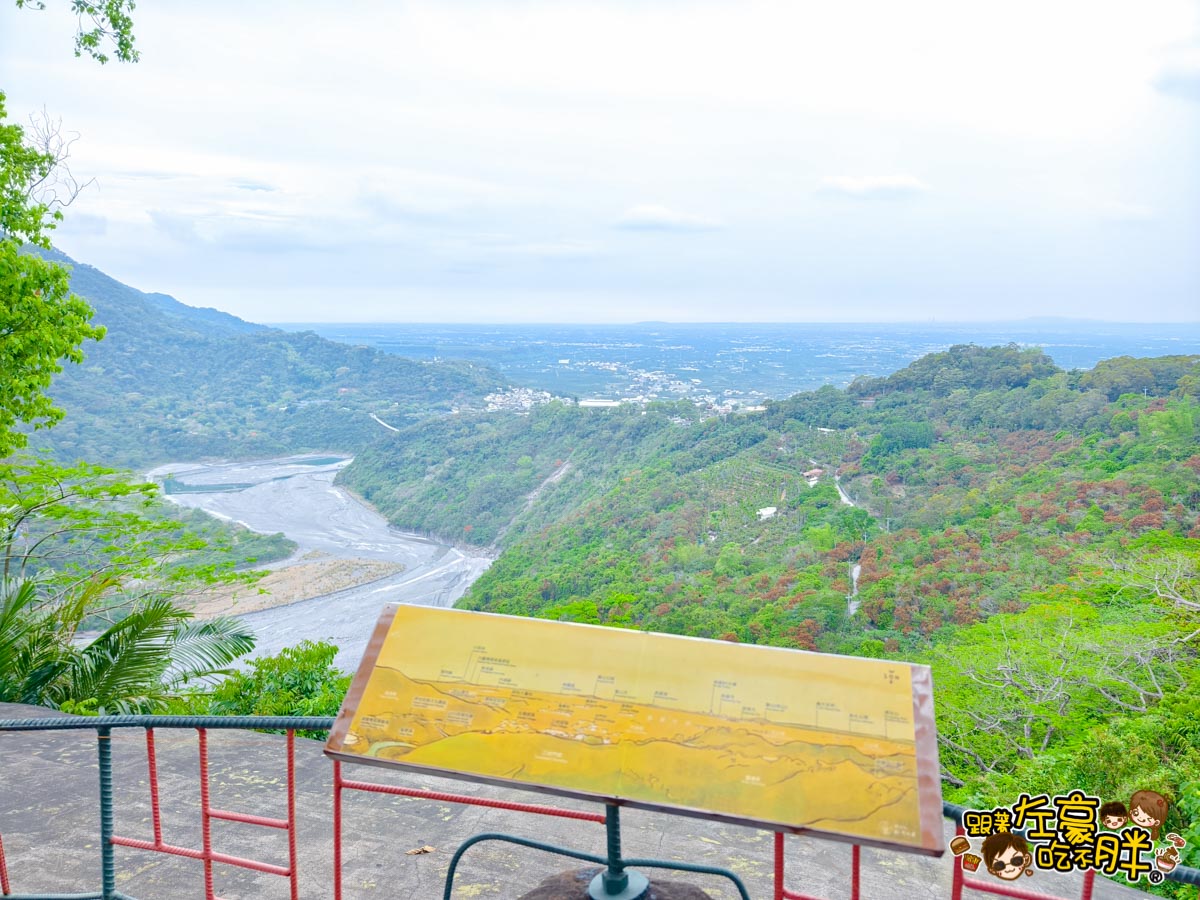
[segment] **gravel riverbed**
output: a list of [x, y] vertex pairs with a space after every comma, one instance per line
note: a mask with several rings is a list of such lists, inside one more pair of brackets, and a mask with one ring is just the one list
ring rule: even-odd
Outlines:
[[480, 551], [467, 551], [392, 528], [382, 516], [333, 482], [337, 472], [350, 463], [349, 457], [297, 457], [233, 463], [178, 463], [160, 466], [148, 474], [157, 481], [170, 474], [185, 492], [171, 493], [167, 499], [185, 506], [196, 507], [263, 533], [282, 532], [299, 545], [298, 558], [312, 551], [337, 558], [379, 561], [403, 565], [403, 571], [370, 582], [240, 616], [259, 635], [255, 654], [273, 654], [304, 639], [329, 641], [339, 646], [337, 665], [349, 671], [357, 667], [381, 608], [393, 602], [451, 607], [492, 561]]

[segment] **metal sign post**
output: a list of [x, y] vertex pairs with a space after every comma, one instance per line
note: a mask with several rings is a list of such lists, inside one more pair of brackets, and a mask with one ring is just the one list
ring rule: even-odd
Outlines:
[[607, 804], [605, 821], [608, 840], [608, 857], [602, 857], [520, 837], [495, 833], [485, 833], [474, 836], [461, 844], [451, 859], [446, 878], [443, 900], [451, 900], [454, 880], [459, 862], [468, 849], [485, 841], [501, 841], [585, 861], [604, 865], [605, 869], [596, 875], [589, 884], [588, 893], [589, 900], [638, 900], [648, 894], [650, 883], [648, 878], [638, 872], [628, 870], [629, 866], [675, 870], [722, 877], [732, 881], [742, 900], [750, 900], [747, 889], [739, 877], [730, 871], [722, 868], [651, 859], [624, 860], [621, 856], [620, 843], [619, 808], [616, 804]]
[[606, 870], [597, 875], [589, 885], [589, 896], [594, 900], [635, 900], [645, 894], [649, 886], [648, 879], [639, 873], [627, 871], [621, 857], [619, 814], [619, 807], [614, 804], [608, 804], [606, 814], [606, 829], [608, 856]]

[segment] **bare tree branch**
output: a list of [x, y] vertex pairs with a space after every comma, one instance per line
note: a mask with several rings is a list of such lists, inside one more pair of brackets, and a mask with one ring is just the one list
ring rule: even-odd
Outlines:
[[30, 115], [30, 126], [26, 131], [26, 140], [39, 152], [51, 159], [46, 174], [31, 183], [27, 189], [26, 195], [31, 202], [41, 205], [51, 212], [57, 212], [70, 206], [83, 190], [96, 183], [94, 177], [81, 183], [70, 170], [69, 162], [73, 146], [81, 136], [76, 132], [63, 133], [61, 118], [53, 119], [44, 107], [41, 112]]
[[1150, 552], [1142, 551], [1118, 557], [1110, 553], [1099, 555], [1096, 561], [1117, 576], [1116, 581], [1121, 588], [1152, 595], [1190, 612], [1200, 612], [1200, 560], [1181, 552]]

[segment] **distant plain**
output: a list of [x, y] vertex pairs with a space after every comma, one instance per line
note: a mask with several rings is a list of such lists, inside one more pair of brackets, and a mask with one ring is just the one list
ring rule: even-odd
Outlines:
[[369, 346], [412, 359], [462, 359], [494, 367], [517, 384], [565, 396], [615, 399], [653, 394], [667, 400], [706, 395], [747, 400], [780, 399], [827, 384], [842, 387], [859, 375], [877, 377], [893, 373], [923, 355], [967, 342], [985, 346], [1011, 343], [1043, 349], [1064, 369], [1089, 369], [1101, 360], [1119, 356], [1149, 357], [1200, 352], [1200, 323], [1135, 324], [1088, 321], [1029, 320], [1015, 323], [765, 323], [645, 323], [622, 325], [491, 325], [376, 323], [291, 323], [275, 325], [288, 331], [311, 331], [336, 342]]

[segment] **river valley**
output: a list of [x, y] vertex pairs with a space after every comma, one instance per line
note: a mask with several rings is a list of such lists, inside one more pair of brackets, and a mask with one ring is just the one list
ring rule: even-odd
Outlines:
[[299, 554], [315, 552], [338, 558], [376, 560], [404, 565], [401, 572], [371, 582], [240, 616], [259, 635], [255, 655], [268, 655], [306, 639], [328, 641], [338, 646], [337, 666], [349, 671], [356, 669], [381, 608], [390, 602], [451, 607], [491, 562], [490, 558], [393, 529], [382, 516], [333, 483], [336, 473], [350, 463], [349, 457], [297, 457], [246, 462], [206, 464], [178, 463], [159, 467], [148, 474], [159, 481], [169, 474], [175, 479], [169, 500], [207, 512], [264, 533], [281, 532], [300, 546]]

